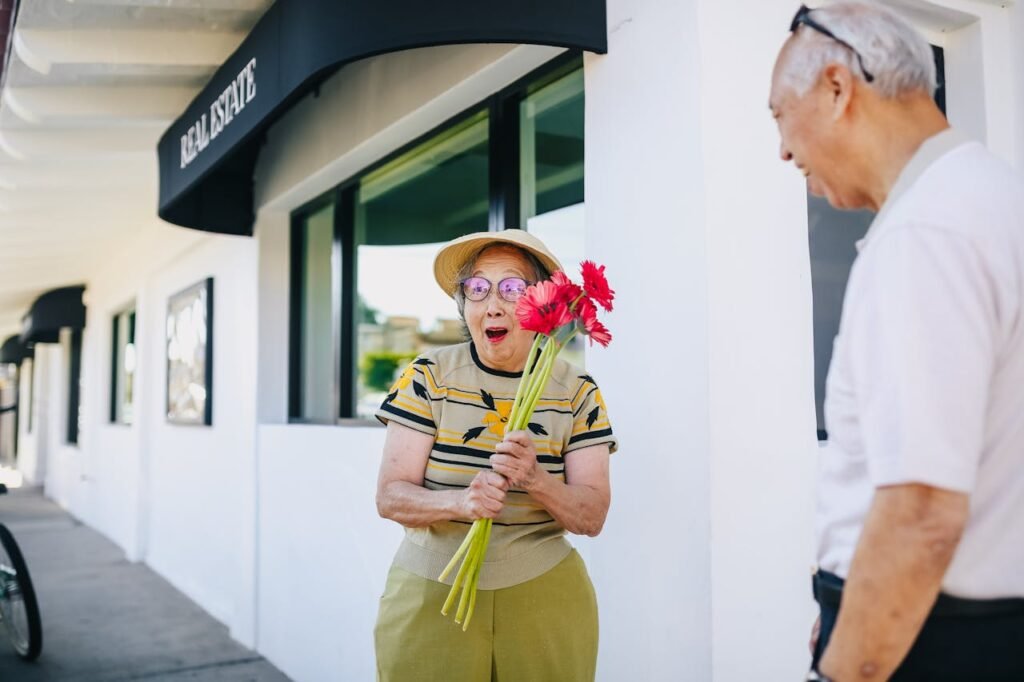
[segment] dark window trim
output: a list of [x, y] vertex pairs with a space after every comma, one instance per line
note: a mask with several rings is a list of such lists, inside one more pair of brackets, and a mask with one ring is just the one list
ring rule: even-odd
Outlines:
[[125, 359], [119, 356], [119, 344], [120, 340], [119, 325], [119, 319], [123, 316], [128, 316], [127, 324], [128, 342], [134, 344], [137, 309], [137, 303], [133, 303], [114, 313], [112, 317], [111, 375], [110, 394], [110, 404], [109, 423], [113, 425], [131, 426], [131, 424], [118, 419], [117, 412], [120, 396], [118, 392], [118, 384], [117, 380], [119, 364]]
[[[354, 293], [358, 277], [355, 253], [355, 210], [356, 194], [361, 178], [426, 142], [436, 135], [485, 110], [489, 120], [489, 198], [488, 229], [492, 231], [521, 227], [519, 183], [519, 104], [529, 95], [583, 66], [582, 51], [570, 50], [553, 59], [479, 102], [458, 113], [361, 169], [339, 184], [302, 205], [291, 214], [290, 227], [288, 422], [295, 424], [328, 424], [365, 427], [381, 427], [376, 420], [355, 417], [357, 368], [354, 343], [356, 304]], [[334, 206], [334, 241], [332, 249], [332, 293], [334, 377], [333, 405], [335, 420], [322, 420], [302, 417], [301, 380], [303, 376], [301, 323], [303, 247], [303, 219], [333, 202]]]
[[70, 352], [68, 382], [68, 396], [67, 411], [66, 440], [68, 444], [77, 445], [79, 441], [79, 426], [80, 386], [82, 339], [82, 330], [74, 327], [71, 331], [70, 342]]

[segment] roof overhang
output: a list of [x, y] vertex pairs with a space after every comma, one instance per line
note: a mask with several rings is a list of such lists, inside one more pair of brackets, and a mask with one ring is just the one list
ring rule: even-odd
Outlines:
[[431, 46], [468, 43], [507, 43], [549, 45], [603, 53], [607, 52], [606, 0], [523, 0], [519, 2], [481, 2], [477, 0], [383, 0], [373, 3], [362, 0], [278, 0], [262, 17], [239, 47], [215, 73], [211, 80], [161, 138], [158, 145], [160, 183], [158, 212], [162, 219], [181, 226], [228, 234], [251, 235], [254, 217], [253, 175], [264, 131], [292, 105], [342, 65], [384, 53]]
[[0, 348], [0, 364], [4, 364], [8, 363], [15, 364], [20, 364], [26, 357], [30, 357], [32, 353], [21, 341], [18, 335], [13, 335], [6, 339]]
[[64, 328], [80, 329], [85, 327], [86, 311], [83, 301], [84, 286], [71, 286], [51, 290], [39, 296], [23, 318], [20, 342], [26, 346], [37, 343], [55, 343], [59, 341], [60, 330]]

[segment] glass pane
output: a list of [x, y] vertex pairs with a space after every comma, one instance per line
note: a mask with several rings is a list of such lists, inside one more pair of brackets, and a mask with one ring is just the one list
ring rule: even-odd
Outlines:
[[333, 346], [332, 263], [334, 225], [334, 205], [330, 204], [305, 218], [302, 227], [302, 257], [301, 328], [300, 417], [320, 421], [333, 421], [335, 417], [333, 393], [336, 373]]
[[116, 316], [116, 336], [117, 346], [115, 350], [115, 395], [114, 399], [115, 421], [119, 423], [128, 424], [133, 423], [133, 407], [134, 379], [136, 366], [135, 323], [136, 316], [134, 311], [127, 311]]
[[[520, 179], [521, 213], [526, 229], [540, 238], [560, 260], [570, 276], [579, 281], [578, 266], [584, 257], [584, 188], [584, 83], [581, 68], [527, 96], [520, 105]], [[584, 338], [577, 337], [562, 351], [562, 357], [580, 367], [584, 367]]]
[[856, 254], [855, 243], [864, 236], [875, 214], [869, 211], [840, 211], [832, 208], [824, 198], [816, 197], [808, 193], [808, 217], [813, 303], [814, 368], [817, 428], [819, 440], [826, 438], [823, 411], [826, 377], [831, 360], [833, 340], [838, 332], [843, 300], [848, 277]]
[[435, 285], [432, 267], [434, 255], [443, 243], [463, 234], [488, 229], [489, 200], [488, 173], [488, 120], [485, 111], [449, 129], [361, 179], [356, 202], [356, 270], [357, 274], [356, 349], [356, 416], [370, 418], [392, 385], [396, 373], [415, 355], [427, 349], [464, 341], [455, 303]]
[[584, 83], [581, 68], [526, 97], [520, 105], [520, 166], [521, 216], [524, 222], [537, 215], [582, 202], [584, 198]]

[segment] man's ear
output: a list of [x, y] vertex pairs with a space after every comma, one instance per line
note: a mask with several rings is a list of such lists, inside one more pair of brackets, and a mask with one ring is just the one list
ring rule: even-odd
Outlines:
[[839, 120], [848, 110], [852, 99], [855, 79], [849, 69], [841, 64], [828, 64], [823, 70], [821, 77], [823, 84], [829, 96], [829, 102], [832, 109], [832, 117], [833, 121]]

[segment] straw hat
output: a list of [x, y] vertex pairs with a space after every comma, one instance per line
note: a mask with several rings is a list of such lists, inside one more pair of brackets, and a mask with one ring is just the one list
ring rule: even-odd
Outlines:
[[521, 229], [510, 229], [497, 232], [481, 232], [465, 235], [451, 241], [438, 252], [434, 262], [434, 272], [436, 281], [449, 296], [454, 296], [458, 286], [457, 277], [465, 264], [475, 258], [484, 248], [497, 244], [506, 244], [521, 248], [533, 254], [552, 273], [563, 269], [558, 260], [538, 238]]

